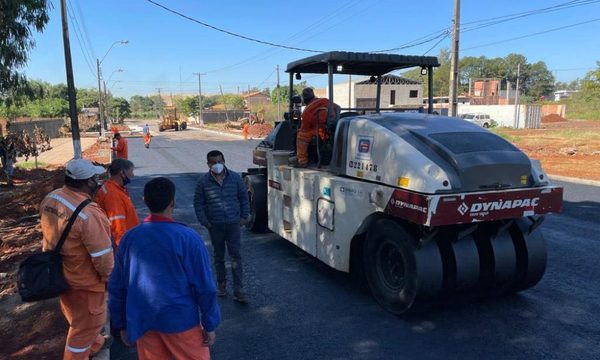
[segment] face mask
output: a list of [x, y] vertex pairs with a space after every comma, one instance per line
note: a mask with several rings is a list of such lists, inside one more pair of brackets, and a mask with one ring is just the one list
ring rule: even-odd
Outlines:
[[223, 172], [224, 168], [224, 164], [220, 163], [216, 163], [211, 166], [211, 171], [216, 174], [219, 174]]
[[90, 183], [88, 180], [88, 185], [90, 188], [90, 194], [93, 195], [98, 189], [101, 185], [102, 185], [100, 181], [93, 178], [91, 179], [94, 185], [91, 185], [90, 187]]
[[127, 175], [123, 173], [122, 175], [122, 179], [123, 185], [124, 186], [128, 185], [131, 181], [131, 180]]

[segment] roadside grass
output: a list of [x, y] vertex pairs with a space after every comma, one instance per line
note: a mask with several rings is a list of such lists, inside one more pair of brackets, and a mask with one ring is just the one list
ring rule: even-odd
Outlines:
[[[36, 168], [36, 166], [35, 161], [24, 161], [15, 163], [15, 167], [17, 167], [23, 169], [32, 169]], [[45, 167], [47, 164], [43, 162], [38, 161], [37, 164], [37, 166], [38, 168]]]

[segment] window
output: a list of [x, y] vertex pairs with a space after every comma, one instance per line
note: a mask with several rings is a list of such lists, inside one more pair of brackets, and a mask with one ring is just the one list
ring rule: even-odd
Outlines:
[[417, 98], [418, 96], [418, 90], [410, 90], [409, 95], [410, 98]]
[[395, 105], [396, 96], [396, 92], [395, 90], [391, 90], [390, 93], [390, 105]]

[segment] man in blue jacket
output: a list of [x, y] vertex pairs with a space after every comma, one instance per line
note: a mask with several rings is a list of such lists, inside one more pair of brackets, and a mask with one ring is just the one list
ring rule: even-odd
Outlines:
[[226, 168], [223, 154], [217, 150], [212, 150], [207, 155], [207, 164], [210, 170], [200, 178], [196, 187], [194, 199], [194, 208], [199, 222], [209, 230], [214, 252], [214, 260], [217, 277], [217, 296], [226, 296], [226, 274], [224, 258], [226, 246], [231, 259], [234, 288], [234, 300], [243, 303], [248, 302], [243, 287], [243, 279], [242, 260], [240, 252], [241, 244], [241, 225], [247, 224], [249, 220], [249, 205], [247, 189], [240, 175]]
[[175, 203], [175, 185], [167, 178], [160, 177], [151, 180], [144, 186], [144, 201], [151, 213], [141, 224], [131, 229], [122, 237], [116, 256], [115, 267], [109, 282], [109, 306], [112, 328], [121, 331], [121, 337], [126, 344], [136, 342], [139, 359], [195, 358], [210, 359], [209, 348], [217, 338], [214, 332], [220, 321], [220, 313], [207, 250], [201, 237], [192, 229], [173, 220], [172, 214]]

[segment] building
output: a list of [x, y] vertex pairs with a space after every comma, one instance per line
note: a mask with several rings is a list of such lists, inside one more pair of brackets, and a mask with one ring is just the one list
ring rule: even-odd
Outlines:
[[[476, 79], [470, 79], [468, 95], [470, 99], [470, 103], [476, 105], [508, 105], [515, 104], [517, 98], [515, 89], [511, 89], [511, 83], [498, 78], [478, 78]], [[505, 89], [503, 91], [503, 84]]]
[[[418, 107], [422, 106], [423, 87], [421, 83], [416, 81], [411, 80], [398, 76], [389, 74], [381, 77], [381, 94], [380, 107], [383, 109], [387, 108]], [[342, 109], [353, 108], [374, 108], [376, 102], [377, 86], [375, 78], [362, 78], [357, 80], [335, 84], [333, 89], [334, 95], [334, 100]]]
[[270, 102], [270, 97], [267, 95], [261, 92], [250, 92], [252, 93], [247, 93], [243, 95], [245, 108], [249, 108], [258, 105], [262, 105]]
[[554, 101], [558, 101], [566, 99], [572, 96], [573, 94], [579, 92], [576, 90], [558, 90], [553, 92], [554, 96]]

